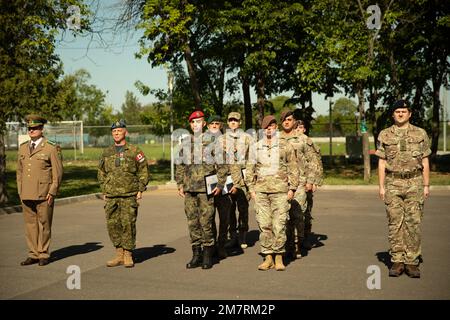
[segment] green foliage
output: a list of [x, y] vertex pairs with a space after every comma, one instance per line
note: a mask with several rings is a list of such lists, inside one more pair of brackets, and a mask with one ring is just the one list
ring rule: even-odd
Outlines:
[[102, 121], [102, 114], [104, 110], [105, 94], [94, 85], [87, 84], [91, 77], [88, 71], [81, 69], [72, 74], [67, 75], [59, 82], [59, 89], [57, 97], [57, 101], [61, 108], [61, 116], [63, 120], [83, 120], [85, 125], [101, 125], [106, 124]]
[[143, 108], [137, 97], [131, 92], [127, 91], [125, 95], [125, 101], [122, 105], [121, 112], [122, 110], [122, 116], [126, 121], [127, 125], [137, 125], [142, 124], [141, 115], [140, 115], [143, 110]]
[[[82, 17], [88, 17], [87, 7], [80, 1], [73, 0], [49, 1], [33, 1], [17, 0], [15, 1], [2, 1], [0, 5], [0, 22], [2, 26], [0, 33], [0, 64], [2, 68], [0, 75], [0, 133], [4, 133], [6, 121], [17, 120], [22, 120], [25, 115], [32, 112], [37, 112], [52, 120], [62, 119], [62, 115], [60, 111], [63, 107], [56, 98], [60, 88], [58, 80], [62, 73], [59, 57], [54, 52], [55, 37], [58, 30], [67, 28], [66, 22], [67, 16], [66, 11], [69, 5], [79, 5]], [[81, 18], [81, 31], [87, 27], [87, 18]]]

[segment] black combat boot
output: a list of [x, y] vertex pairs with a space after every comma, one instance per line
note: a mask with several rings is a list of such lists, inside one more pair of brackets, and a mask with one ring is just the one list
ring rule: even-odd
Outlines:
[[190, 262], [187, 263], [186, 268], [190, 269], [191, 268], [196, 268], [200, 266], [202, 262], [201, 260], [202, 254], [202, 250], [200, 245], [194, 245], [196, 246], [192, 246], [193, 256]]
[[203, 254], [202, 269], [208, 269], [212, 268], [212, 255], [213, 247], [211, 246], [205, 246], [203, 249]]

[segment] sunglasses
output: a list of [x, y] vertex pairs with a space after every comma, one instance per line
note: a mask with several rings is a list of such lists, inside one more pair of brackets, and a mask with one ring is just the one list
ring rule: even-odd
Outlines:
[[41, 130], [42, 130], [42, 127], [28, 127], [28, 129], [27, 127], [28, 131]]
[[234, 118], [230, 118], [229, 120], [228, 118], [228, 122], [239, 122], [239, 120]]

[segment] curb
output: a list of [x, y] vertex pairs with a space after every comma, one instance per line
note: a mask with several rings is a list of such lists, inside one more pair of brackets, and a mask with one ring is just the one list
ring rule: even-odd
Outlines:
[[[326, 190], [330, 191], [337, 190], [371, 190], [375, 191], [378, 190], [378, 185], [323, 185], [317, 190]], [[102, 193], [93, 193], [95, 194], [90, 194], [70, 197], [58, 199], [55, 200], [55, 205], [63, 205], [85, 201], [90, 200], [101, 199]], [[147, 187], [147, 191], [164, 190], [177, 190], [177, 184], [165, 184], [163, 185], [153, 185]], [[20, 205], [13, 206], [0, 208], [0, 215], [22, 212], [22, 206]], [[430, 191], [450, 191], [450, 185], [438, 185], [436, 186], [430, 186]]]
[[[68, 197], [55, 200], [55, 206], [58, 205], [58, 206], [63, 205], [80, 202], [90, 200], [102, 199], [102, 193], [94, 193], [92, 194], [82, 195], [78, 196]], [[16, 206], [4, 207], [0, 208], [0, 215], [16, 213], [22, 212], [22, 205], [14, 205]], [[157, 190], [177, 190], [176, 184], [169, 184], [165, 185], [158, 185], [148, 186], [146, 189], [152, 191]]]

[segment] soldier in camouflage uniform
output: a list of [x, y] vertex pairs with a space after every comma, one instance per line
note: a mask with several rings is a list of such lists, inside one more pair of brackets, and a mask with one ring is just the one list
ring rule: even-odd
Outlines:
[[[299, 175], [295, 152], [291, 144], [284, 139], [278, 139], [276, 119], [271, 115], [263, 118], [261, 126], [264, 130], [264, 137], [257, 142], [254, 151], [253, 147], [246, 167], [246, 182], [250, 193], [255, 202], [256, 218], [260, 231], [261, 252], [265, 257], [264, 262], [258, 266], [259, 270], [268, 270], [274, 267], [279, 271], [286, 270], [283, 261], [283, 255], [285, 251], [286, 233], [286, 225], [290, 208], [289, 201], [293, 198], [298, 185], [298, 179]], [[273, 257], [275, 253], [275, 264]]]
[[305, 214], [307, 207], [306, 182], [310, 183], [321, 175], [321, 163], [318, 163], [315, 151], [308, 142], [311, 140], [303, 134], [296, 132], [295, 128], [296, 124], [294, 117], [294, 112], [289, 110], [282, 113], [280, 119], [282, 123], [283, 130], [280, 134], [280, 139], [290, 142], [294, 148], [300, 175], [299, 178], [299, 186], [291, 203], [291, 207], [289, 213], [290, 218], [287, 227], [287, 236], [286, 249], [289, 255], [293, 258], [301, 258], [301, 249], [305, 242]]
[[405, 100], [399, 100], [394, 105], [392, 109], [395, 125], [381, 131], [378, 137], [376, 154], [379, 158], [378, 168], [379, 180], [379, 196], [385, 203], [388, 219], [388, 223], [391, 260], [393, 264], [389, 271], [389, 276], [398, 277], [405, 271], [409, 277], [420, 278], [419, 259], [421, 252], [421, 231], [420, 227], [423, 215], [424, 200], [429, 196], [429, 157], [431, 153], [429, 139], [424, 130], [409, 123], [411, 112]]
[[[225, 182], [228, 169], [223, 165], [217, 165], [211, 158], [207, 158], [207, 153], [209, 141], [203, 137], [202, 129], [206, 124], [203, 111], [194, 111], [189, 118], [190, 125], [193, 135], [189, 135], [182, 140], [183, 148], [177, 160], [176, 173], [176, 179], [178, 187], [178, 194], [184, 198], [185, 202], [185, 211], [187, 219], [193, 254], [191, 261], [187, 263], [186, 268], [195, 268], [201, 265], [203, 270], [212, 268], [212, 257], [214, 245], [214, 237], [212, 228], [214, 213], [214, 197], [221, 193]], [[218, 182], [209, 196], [206, 192], [205, 181], [205, 176], [217, 174]]]
[[[237, 112], [230, 112], [228, 116], [228, 123], [229, 129], [226, 130], [225, 134], [220, 137], [220, 143], [223, 147], [226, 153], [226, 162], [230, 165], [231, 177], [233, 181], [233, 186], [230, 192], [232, 203], [230, 214], [230, 227], [229, 225], [230, 238], [229, 247], [233, 246], [239, 242], [241, 249], [247, 248], [246, 235], [249, 228], [248, 220], [249, 196], [248, 189], [245, 183], [242, 170], [245, 169], [245, 165], [249, 147], [252, 143], [252, 137], [240, 129], [241, 121], [241, 115]], [[239, 213], [239, 218], [236, 217], [236, 206]]]
[[300, 139], [306, 143], [306, 148], [311, 151], [312, 157], [307, 157], [306, 161], [308, 169], [307, 171], [305, 188], [306, 192], [306, 209], [304, 213], [304, 239], [302, 246], [306, 249], [311, 249], [310, 236], [312, 232], [312, 220], [313, 194], [322, 183], [323, 179], [323, 167], [321, 157], [320, 148], [304, 133], [306, 132], [305, 123], [301, 120], [297, 120], [296, 125], [296, 132], [300, 135]]
[[146, 190], [146, 186], [149, 181], [149, 175], [147, 161], [144, 154], [138, 147], [126, 142], [125, 138], [127, 134], [126, 123], [122, 119], [112, 124], [111, 131], [114, 141], [114, 145], [104, 149], [99, 162], [98, 173], [98, 178], [105, 202], [105, 209], [108, 233], [112, 242], [116, 249], [116, 257], [106, 263], [108, 267], [112, 267], [122, 265], [126, 267], [133, 267], [132, 251], [135, 247], [136, 241], [136, 222], [138, 211], [138, 200], [142, 198], [142, 193]]
[[[214, 197], [214, 207], [218, 210], [219, 222], [218, 235], [217, 233], [217, 229], [215, 221], [215, 214], [216, 210], [214, 210], [214, 214], [212, 226], [214, 238], [216, 242], [217, 256], [221, 259], [225, 259], [227, 256], [225, 245], [227, 238], [228, 227], [229, 227], [230, 212], [232, 201], [229, 194], [220, 193]], [[218, 139], [222, 136], [223, 123], [219, 115], [214, 115], [209, 117], [208, 122], [208, 130], [204, 133], [205, 141], [210, 141], [209, 145], [210, 149], [216, 151], [216, 147], [221, 152], [221, 147], [217, 145], [219, 143]], [[231, 173], [227, 172], [227, 176]]]

